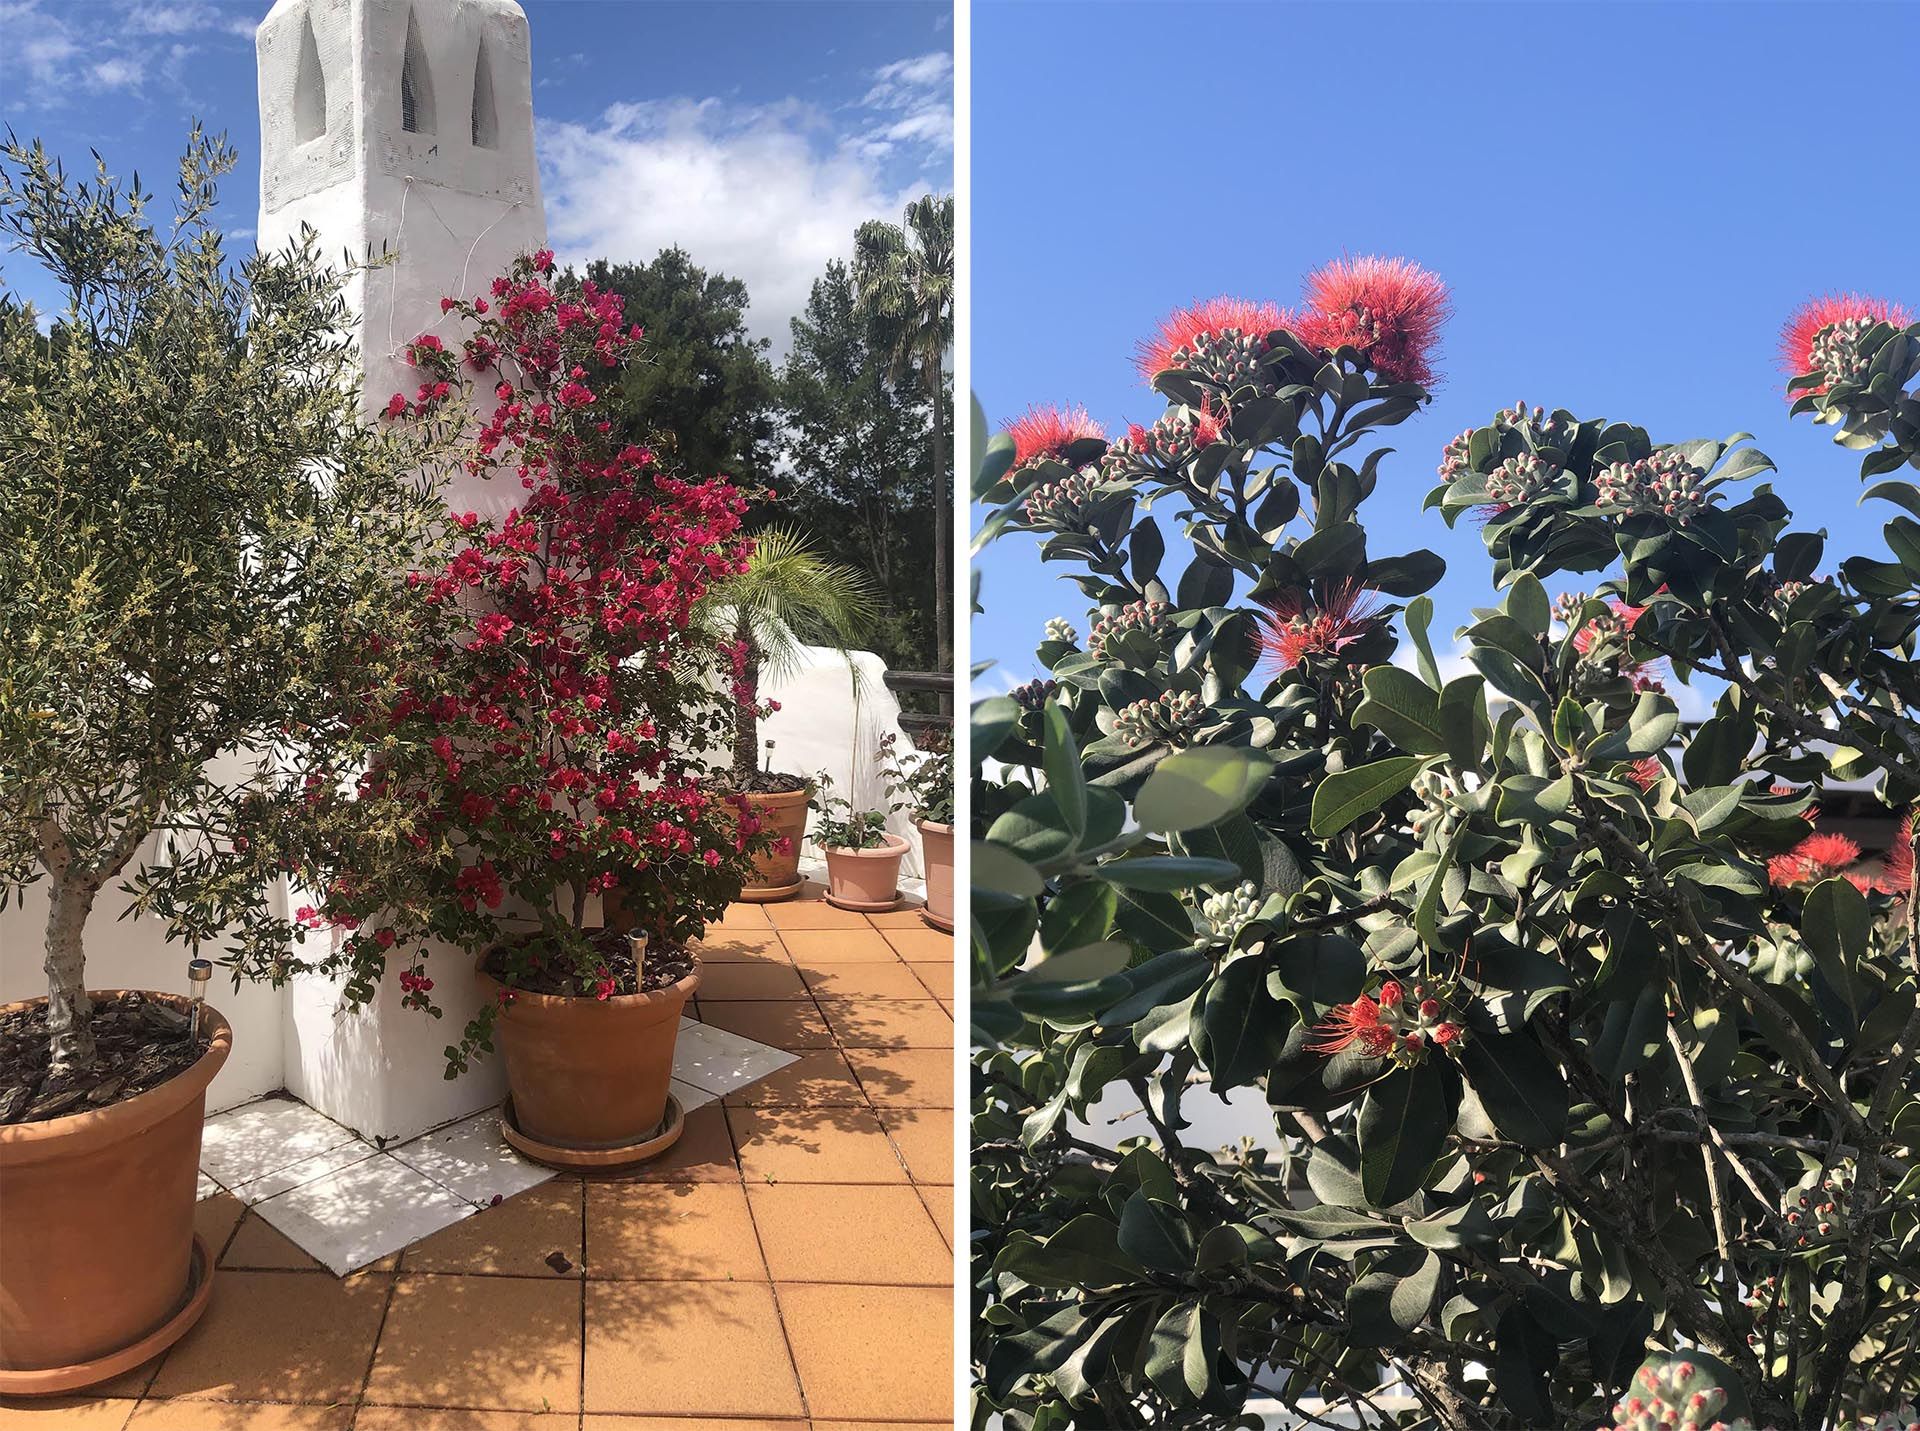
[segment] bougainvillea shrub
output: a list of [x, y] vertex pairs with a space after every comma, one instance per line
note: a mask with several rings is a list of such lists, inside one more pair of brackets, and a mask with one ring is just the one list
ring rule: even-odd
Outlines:
[[[435, 976], [468, 977], [468, 968], [429, 970], [432, 941], [495, 957], [508, 983], [537, 978], [543, 990], [604, 997], [631, 992], [632, 969], [608, 968], [606, 946], [587, 933], [592, 896], [616, 895], [629, 923], [666, 948], [682, 947], [737, 893], [752, 850], [765, 842], [750, 811], [710, 785], [705, 762], [725, 748], [736, 707], [754, 702], [741, 651], [693, 619], [701, 599], [744, 569], [752, 547], [741, 531], [748, 496], [726, 481], [664, 472], [647, 449], [621, 443], [595, 409], [589, 374], [639, 359], [641, 331], [623, 321], [619, 299], [586, 283], [573, 293], [555, 287], [551, 253], [522, 258], [480, 297], [442, 300], [461, 336], [419, 335], [406, 349], [419, 383], [385, 405], [383, 423], [424, 425], [464, 454], [452, 475], [514, 484], [522, 495], [498, 521], [455, 509], [450, 555], [406, 574], [411, 599], [369, 625], [365, 638], [377, 652], [400, 629], [414, 658], [359, 687], [342, 741], [357, 740], [364, 760], [351, 783], [311, 782], [306, 815], [311, 830], [341, 832], [333, 843], [312, 839], [295, 881], [310, 892], [294, 914], [302, 936], [293, 951], [257, 946], [253, 957], [277, 976], [296, 966], [346, 973], [349, 998], [369, 999], [388, 965], [398, 963], [407, 1002], [436, 1014]], [[490, 1037], [483, 1016], [448, 1050], [451, 1073]]]
[[[1920, 794], [1918, 543], [1888, 524], [1895, 563], [1827, 553], [1820, 533], [1798, 526], [1748, 441], [1657, 441], [1633, 424], [1519, 404], [1444, 445], [1429, 520], [1477, 522], [1491, 565], [1487, 599], [1458, 634], [1467, 673], [1444, 679], [1430, 628], [1437, 556], [1375, 551], [1363, 518], [1369, 501], [1417, 505], [1417, 470], [1379, 437], [1425, 404], [1447, 291], [1413, 264], [1359, 259], [1313, 276], [1301, 311], [1224, 299], [1172, 316], [1142, 347], [1141, 365], [1165, 410], [1110, 441], [1083, 412], [1035, 409], [991, 444], [977, 482], [988, 541], [1030, 534], [1085, 594], [1087, 610], [1046, 623], [1037, 681], [974, 707], [972, 1221], [976, 1425], [999, 1413], [1011, 1427], [1251, 1426], [1250, 1397], [1401, 1428], [1894, 1425], [1920, 1387], [1920, 1104], [1911, 821], [1880, 868], [1813, 819], [1822, 780], [1868, 780], [1892, 816]], [[1795, 405], [1876, 440], [1872, 464], [1890, 467], [1913, 407], [1879, 375], [1912, 372], [1916, 330], [1856, 301], [1793, 337]], [[1233, 1091], [1248, 1137], [1223, 1150], [1193, 1140], [1190, 1112]], [[1683, 729], [1670, 690], [1693, 684], [1711, 714]], [[1920, 513], [1920, 491], [1886, 482], [1871, 491]]]

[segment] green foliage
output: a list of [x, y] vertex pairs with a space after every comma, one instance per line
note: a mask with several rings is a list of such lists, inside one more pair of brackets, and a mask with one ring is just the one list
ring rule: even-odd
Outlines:
[[[156, 230], [143, 194], [100, 171], [92, 181], [71, 180], [38, 144], [0, 146], [0, 230], [67, 293], [44, 336], [4, 297], [0, 300], [0, 433], [0, 652], [0, 901], [45, 875], [53, 908], [48, 941], [56, 1057], [72, 1067], [89, 1061], [81, 939], [95, 895], [157, 837], [135, 892], [191, 947], [225, 932], [239, 942], [284, 947], [292, 932], [268, 901], [289, 841], [327, 839], [327, 832], [296, 828], [303, 788], [350, 777], [332, 737], [351, 713], [339, 708], [352, 672], [405, 662], [409, 632], [392, 630], [379, 648], [362, 639], [388, 607], [412, 557], [429, 550], [443, 509], [418, 471], [429, 454], [418, 435], [378, 431], [360, 419], [341, 275], [318, 264], [313, 239], [230, 266], [210, 214], [234, 150], [195, 131], [185, 150], [172, 222]], [[229, 857], [211, 866], [193, 854], [217, 850]]]
[[[1031, 532], [1089, 600], [1089, 638], [1055, 620], [1037, 649], [1048, 677], [973, 709], [974, 1417], [1015, 1427], [1240, 1426], [1251, 1395], [1373, 1406], [1377, 1425], [1459, 1428], [1592, 1427], [1628, 1396], [1649, 1345], [1674, 1349], [1693, 1369], [1661, 1384], [1691, 1395], [1710, 1366], [1728, 1426], [1833, 1427], [1896, 1408], [1920, 1387], [1920, 1018], [1912, 878], [1829, 878], [1804, 855], [1812, 782], [1866, 778], [1893, 809], [1920, 794], [1919, 568], [1849, 558], [1828, 578], [1744, 439], [1659, 444], [1634, 425], [1520, 407], [1447, 445], [1430, 508], [1479, 515], [1499, 598], [1460, 631], [1469, 674], [1442, 681], [1428, 632], [1437, 558], [1372, 552], [1363, 506], [1390, 474], [1378, 436], [1425, 404], [1424, 391], [1281, 331], [1259, 336], [1252, 367], [1160, 371], [1166, 415], [1120, 444], [1083, 438], [1017, 461], [1013, 442], [988, 444], [974, 490], [991, 508], [985, 540]], [[1251, 1087], [1272, 1116], [1238, 1147], [1208, 1150], [1182, 1140], [1193, 1100]], [[1858, 1169], [1833, 1213], [1782, 1205], [1783, 1192], [1845, 1165]], [[1710, 720], [1684, 731], [1664, 683], [1708, 676]], [[1596, 594], [1550, 602], [1545, 582], [1604, 572]], [[1160, 575], [1172, 532], [1191, 546], [1179, 579]], [[1378, 1405], [1397, 1386], [1415, 1409]]]

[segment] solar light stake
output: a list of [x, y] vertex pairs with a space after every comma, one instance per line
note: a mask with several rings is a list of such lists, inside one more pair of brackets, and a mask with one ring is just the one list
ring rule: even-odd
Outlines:
[[192, 959], [188, 966], [188, 977], [190, 986], [191, 1006], [189, 1038], [191, 1042], [197, 1042], [202, 1007], [212, 970], [211, 962], [204, 959]]
[[645, 965], [648, 942], [648, 937], [644, 931], [634, 930], [629, 933], [628, 938], [630, 951], [636, 966], [636, 992], [643, 991]]

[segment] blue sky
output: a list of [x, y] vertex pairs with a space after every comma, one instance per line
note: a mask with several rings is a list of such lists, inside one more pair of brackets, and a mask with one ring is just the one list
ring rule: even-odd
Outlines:
[[[1394, 449], [1365, 513], [1377, 555], [1430, 547], [1449, 561], [1434, 628], [1438, 645], [1491, 590], [1478, 530], [1419, 512], [1445, 440], [1518, 399], [1641, 424], [1660, 442], [1749, 431], [1783, 469], [1776, 486], [1805, 529], [1826, 527], [1828, 558], [1884, 549], [1879, 529], [1891, 512], [1858, 508], [1857, 461], [1806, 420], [1789, 423], [1774, 360], [1779, 324], [1804, 296], [1831, 288], [1878, 292], [1920, 310], [1920, 184], [1914, 184], [1911, 86], [1878, 59], [1920, 54], [1920, 7], [1908, 4], [1513, 4], [1061, 5], [982, 0], [972, 15], [972, 383], [996, 426], [1035, 402], [1083, 403], [1114, 432], [1162, 410], [1131, 369], [1132, 346], [1168, 309], [1221, 292], [1294, 303], [1301, 274], [1339, 252], [1405, 254], [1445, 276], [1456, 298], [1434, 406], [1387, 436]], [[1004, 663], [979, 685], [990, 691], [1038, 673], [1031, 652], [1046, 616], [1064, 614], [1085, 632], [1084, 598], [1036, 561], [1037, 541], [1016, 533], [987, 548], [972, 654]]]
[[[705, 264], [746, 280], [754, 300], [752, 327], [780, 343], [825, 261], [851, 252], [852, 229], [868, 216], [897, 219], [905, 201], [928, 188], [952, 188], [952, 7], [932, 0], [645, 0], [526, 0], [532, 35], [535, 110], [551, 239], [564, 258], [650, 259], [663, 245], [678, 242]], [[24, 139], [38, 135], [73, 168], [88, 168], [90, 147], [164, 199], [190, 119], [227, 132], [242, 154], [224, 194], [221, 214], [230, 234], [250, 238], [257, 212], [258, 136], [252, 33], [269, 0], [0, 0], [0, 122]], [[34, 277], [20, 258], [0, 255], [0, 278], [34, 294]]]

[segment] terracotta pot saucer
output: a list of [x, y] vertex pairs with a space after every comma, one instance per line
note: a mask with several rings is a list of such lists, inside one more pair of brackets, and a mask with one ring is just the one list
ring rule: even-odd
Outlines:
[[840, 909], [856, 912], [869, 913], [887, 912], [893, 910], [899, 902], [898, 890], [892, 896], [884, 900], [874, 901], [848, 899], [834, 894], [830, 890], [822, 896], [826, 902]]
[[664, 1153], [678, 1141], [684, 1129], [684, 1110], [676, 1095], [669, 1093], [663, 1122], [654, 1133], [642, 1141], [608, 1147], [573, 1147], [546, 1143], [527, 1134], [518, 1127], [510, 1094], [501, 1107], [501, 1132], [510, 1145], [525, 1156], [542, 1164], [572, 1171], [590, 1171], [615, 1169], [651, 1159]]
[[214, 1270], [213, 1256], [202, 1236], [194, 1234], [188, 1286], [181, 1307], [157, 1329], [123, 1349], [80, 1363], [63, 1367], [22, 1370], [0, 1368], [0, 1395], [26, 1397], [55, 1395], [96, 1385], [111, 1379], [162, 1354], [196, 1324], [208, 1305]]
[[949, 918], [943, 918], [932, 913], [929, 908], [923, 907], [919, 912], [923, 921], [930, 926], [944, 933], [953, 933], [955, 927], [954, 922]]
[[798, 893], [804, 884], [804, 880], [796, 880], [789, 884], [773, 886], [761, 886], [753, 885], [743, 886], [738, 897], [739, 902], [752, 904], [756, 903], [773, 902], [788, 899]]

